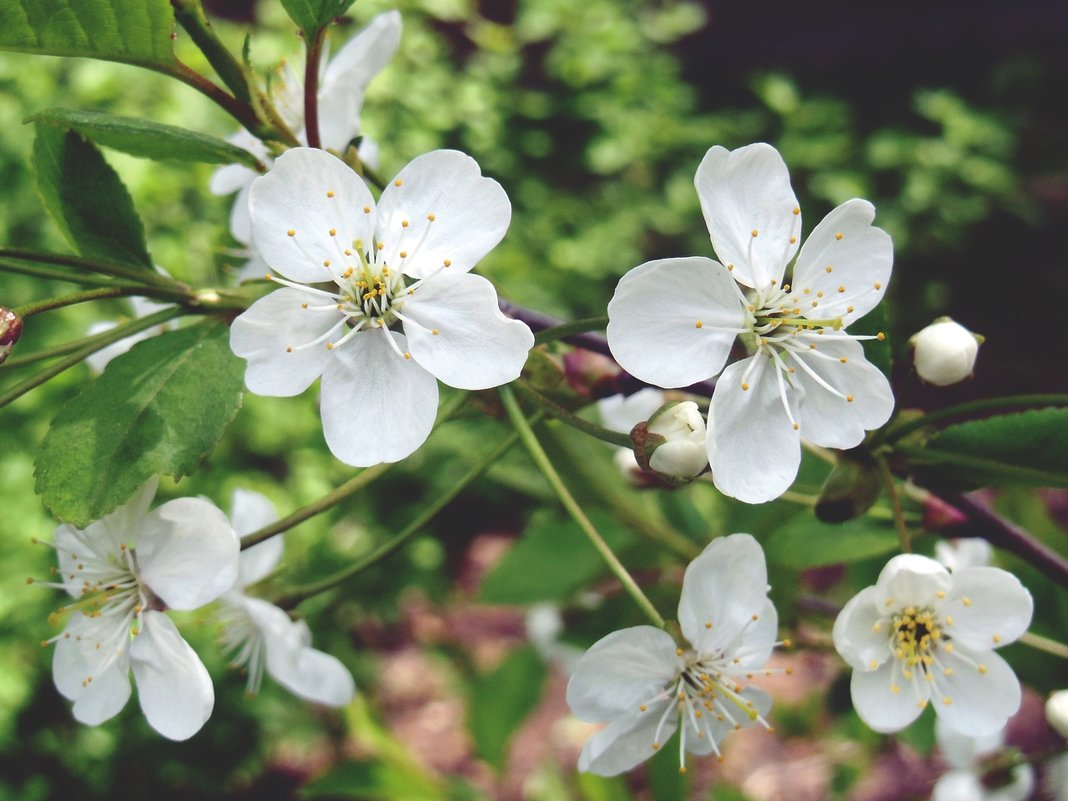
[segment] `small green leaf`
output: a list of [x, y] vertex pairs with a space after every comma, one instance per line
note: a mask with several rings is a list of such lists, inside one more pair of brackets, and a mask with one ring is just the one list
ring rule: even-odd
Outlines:
[[[480, 601], [492, 604], [526, 604], [542, 601], [563, 599], [605, 571], [603, 561], [576, 523], [551, 513], [535, 515], [522, 536], [485, 579], [480, 589]], [[633, 535], [611, 518], [593, 512], [590, 517], [609, 545], [616, 551], [633, 541]]]
[[1014, 485], [1068, 488], [1068, 408], [1048, 408], [1002, 415], [951, 425], [929, 439], [923, 448], [911, 448], [907, 450], [911, 465], [918, 468], [928, 482], [950, 481], [972, 487]]
[[34, 115], [26, 121], [77, 131], [97, 144], [136, 156], [157, 160], [222, 164], [241, 163], [253, 169], [263, 170], [263, 166], [256, 157], [246, 150], [214, 137], [177, 127], [139, 119], [117, 116], [101, 112], [58, 108], [49, 108]]
[[307, 34], [313, 33], [347, 11], [356, 0], [281, 0], [282, 5], [291, 19]]
[[135, 210], [130, 195], [115, 172], [94, 145], [75, 132], [62, 130], [50, 125], [38, 125], [34, 146], [34, 159], [38, 189], [45, 207], [73, 247], [84, 257], [154, 269], [147, 251], [142, 223]]
[[57, 518], [82, 528], [122, 504], [149, 478], [160, 473], [182, 478], [210, 452], [241, 405], [244, 364], [230, 352], [227, 326], [208, 320], [143, 341], [113, 360], [102, 375], [59, 413], [44, 440], [36, 465], [36, 490]]
[[149, 66], [169, 65], [175, 63], [172, 38], [175, 28], [174, 16], [169, 0], [138, 0], [132, 3], [125, 0], [0, 0], [0, 49], [58, 56], [88, 57]]
[[507, 756], [510, 740], [515, 731], [533, 710], [540, 699], [547, 670], [543, 661], [533, 647], [527, 646], [514, 651], [493, 671], [475, 680], [471, 689], [470, 726], [478, 753], [499, 770], [503, 769]]
[[807, 512], [802, 512], [774, 531], [765, 544], [765, 552], [769, 563], [796, 570], [835, 564], [854, 562], [895, 551], [900, 543], [896, 532], [888, 522], [884, 524], [865, 517], [838, 524], [823, 523]]

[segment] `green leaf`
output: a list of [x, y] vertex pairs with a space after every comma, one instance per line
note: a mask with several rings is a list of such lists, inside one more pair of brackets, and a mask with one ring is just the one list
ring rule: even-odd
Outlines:
[[241, 163], [253, 169], [264, 170], [263, 166], [256, 157], [246, 150], [214, 137], [177, 127], [139, 119], [117, 116], [101, 112], [58, 108], [49, 108], [34, 115], [26, 121], [77, 131], [97, 144], [139, 157], [160, 160], [222, 164]]
[[210, 452], [241, 405], [244, 363], [230, 352], [227, 327], [214, 321], [206, 321], [143, 341], [110, 362], [104, 373], [58, 414], [44, 440], [36, 465], [36, 490], [57, 518], [83, 528], [126, 501], [147, 479], [160, 473], [181, 477], [189, 473]]
[[1068, 408], [1049, 408], [1001, 415], [949, 426], [930, 438], [923, 448], [910, 448], [906, 451], [912, 463], [932, 481], [948, 480], [970, 486], [997, 486], [1008, 485], [1068, 487]]
[[797, 515], [772, 533], [765, 544], [765, 551], [768, 561], [783, 567], [797, 570], [834, 564], [855, 562], [894, 551], [899, 547], [898, 535], [889, 523], [883, 524], [866, 517], [839, 524], [822, 523], [807, 511]]
[[[547, 512], [535, 515], [522, 536], [485, 579], [480, 590], [480, 601], [492, 604], [526, 604], [542, 601], [564, 599], [606, 570], [602, 559], [586, 538], [578, 525], [555, 514]], [[633, 541], [633, 535], [610, 517], [592, 512], [590, 517], [612, 549], [618, 551]]]
[[134, 265], [152, 270], [153, 264], [146, 247], [143, 225], [134, 208], [131, 197], [119, 178], [94, 145], [75, 132], [62, 130], [49, 125], [38, 125], [34, 148], [34, 159], [38, 189], [45, 207], [70, 243], [81, 255], [114, 263]]
[[479, 754], [500, 771], [504, 768], [511, 736], [537, 705], [547, 673], [545, 664], [533, 647], [527, 646], [514, 651], [493, 671], [475, 680], [471, 688], [470, 727]]
[[10, 0], [0, 0], [0, 49], [58, 56], [80, 56], [150, 66], [170, 65], [175, 63], [171, 36], [175, 29], [174, 15], [168, 0]]
[[390, 762], [350, 761], [338, 764], [325, 774], [300, 790], [301, 797], [311, 799], [359, 799], [363, 801], [395, 801], [400, 798], [409, 801], [443, 801], [445, 796], [441, 788], [425, 776], [400, 764]]
[[313, 33], [347, 11], [356, 0], [281, 0], [282, 5], [291, 19], [307, 34]]

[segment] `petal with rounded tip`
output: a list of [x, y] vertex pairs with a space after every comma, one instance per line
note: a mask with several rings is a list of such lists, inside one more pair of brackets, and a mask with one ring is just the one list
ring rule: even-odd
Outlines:
[[651, 626], [636, 626], [613, 632], [597, 642], [581, 657], [570, 679], [567, 690], [567, 701], [576, 717], [591, 722], [599, 722], [638, 712], [643, 703], [648, 704], [675, 679], [679, 662], [674, 641], [667, 633]]
[[[650, 705], [647, 711], [614, 720], [589, 738], [584, 745], [578, 761], [578, 770], [605, 776], [613, 776], [631, 769], [654, 754], [654, 737], [666, 704], [662, 702], [655, 706]], [[669, 713], [659, 733], [659, 746], [669, 740], [677, 727], [677, 714]]]
[[938, 599], [938, 593], [950, 591], [952, 583], [948, 572], [941, 564], [930, 558], [914, 554], [903, 554], [894, 557], [884, 566], [876, 582], [874, 599], [877, 607], [888, 612], [909, 607], [923, 607], [933, 605]]
[[890, 236], [884, 231], [872, 225], [876, 210], [867, 200], [853, 199], [838, 206], [821, 221], [806, 240], [798, 256], [792, 279], [794, 292], [810, 290], [812, 298], [822, 291], [819, 310], [822, 316], [829, 318], [841, 317], [846, 326], [863, 316], [878, 304], [885, 293], [893, 262], [893, 245]]
[[[236, 534], [241, 537], [251, 533], [278, 520], [278, 514], [273, 504], [266, 496], [254, 491], [239, 488], [234, 491], [232, 498], [230, 519]], [[262, 580], [276, 568], [282, 557], [284, 546], [284, 535], [278, 534], [251, 547], [242, 550], [239, 557], [239, 571], [237, 586], [243, 588]]]
[[745, 311], [733, 278], [719, 262], [699, 257], [652, 260], [636, 267], [622, 277], [609, 304], [607, 335], [612, 354], [623, 368], [643, 381], [663, 387], [681, 387], [705, 380], [720, 372], [736, 337], [745, 327]]
[[781, 284], [785, 268], [796, 251], [802, 223], [796, 197], [791, 187], [787, 167], [777, 150], [766, 143], [757, 143], [731, 151], [719, 146], [712, 147], [706, 154], [696, 173], [695, 184], [714, 250], [720, 261], [729, 266], [734, 265], [733, 275], [740, 282], [750, 287], [765, 288], [773, 281]]
[[496, 291], [489, 281], [478, 275], [459, 273], [438, 275], [424, 282], [404, 305], [404, 329], [413, 359], [445, 384], [462, 389], [481, 390], [505, 384], [517, 378], [534, 343], [533, 335], [525, 323], [507, 317], [499, 310]]
[[940, 664], [934, 668], [934, 691], [931, 701], [937, 713], [952, 728], [973, 736], [991, 735], [1004, 727], [1010, 717], [1018, 711], [1021, 701], [1021, 688], [1015, 673], [1005, 660], [993, 651], [983, 652], [971, 650], [955, 642], [953, 653], [939, 652]]
[[888, 614], [877, 606], [875, 588], [868, 586], [849, 600], [836, 619], [833, 628], [833, 638], [835, 647], [840, 656], [855, 670], [870, 671], [882, 665], [890, 655], [889, 642], [892, 633]]
[[945, 633], [952, 635], [954, 641], [975, 650], [986, 650], [1013, 642], [1025, 632], [1030, 624], [1033, 612], [1033, 599], [1028, 591], [1014, 575], [999, 568], [980, 566], [959, 569], [952, 574], [952, 588], [937, 609], [944, 620], [947, 614], [953, 618], [953, 625], [945, 627]]
[[76, 611], [63, 634], [55, 643], [52, 668], [53, 680], [60, 693], [69, 699], [76, 700], [84, 695], [98, 678], [115, 669], [126, 675], [129, 668], [128, 652], [129, 638], [128, 621], [102, 616], [93, 618]]
[[339, 707], [348, 704], [354, 696], [356, 689], [352, 675], [336, 657], [309, 647], [304, 647], [299, 649], [293, 671], [286, 674], [272, 671], [269, 658], [268, 670], [279, 683], [297, 696], [309, 701], [333, 707]]
[[[333, 358], [326, 341], [308, 346], [340, 323], [343, 317], [333, 309], [322, 310], [303, 307], [322, 305], [327, 301], [296, 289], [284, 288], [275, 291], [258, 300], [232, 322], [230, 334], [230, 348], [236, 355], [248, 361], [245, 376], [246, 387], [255, 394], [278, 397], [290, 397], [302, 393], [319, 377]], [[340, 329], [335, 338], [339, 339], [345, 334]]]
[[192, 610], [211, 602], [232, 587], [237, 577], [239, 554], [239, 541], [226, 516], [210, 502], [197, 498], [179, 498], [163, 504], [143, 519], [135, 550], [141, 580], [172, 609]]
[[308, 283], [330, 281], [348, 267], [361, 265], [357, 255], [345, 256], [344, 249], [358, 250], [357, 241], [366, 250], [371, 249], [375, 222], [374, 201], [369, 191], [357, 174], [340, 160], [322, 150], [310, 148], [292, 148], [278, 158], [269, 173], [255, 181], [250, 192], [250, 211], [255, 244], [265, 260], [274, 270], [293, 281]]
[[116, 662], [103, 673], [95, 676], [90, 684], [75, 700], [72, 710], [74, 718], [85, 725], [95, 726], [109, 720], [124, 708], [132, 692], [130, 682], [128, 661]]
[[629, 433], [636, 423], [647, 421], [665, 402], [665, 394], [658, 389], [651, 387], [646, 387], [628, 396], [620, 394], [600, 399], [596, 405], [603, 425], [614, 432]]
[[[915, 675], [911, 681], [903, 679], [896, 660], [887, 660], [876, 670], [867, 672], [854, 670], [851, 680], [851, 694], [855, 709], [862, 720], [875, 731], [885, 733], [899, 731], [916, 719], [926, 705], [931, 693], [930, 684]], [[898, 692], [894, 692], [892, 687], [900, 688]]]
[[418, 449], [430, 434], [437, 413], [438, 389], [436, 379], [412, 359], [404, 359], [385, 339], [390, 336], [402, 354], [408, 346], [405, 337], [390, 331], [376, 329], [359, 334], [342, 348], [336, 350], [337, 362], [322, 376], [321, 413], [326, 441], [334, 456], [349, 465], [361, 467], [403, 459]]
[[974, 771], [959, 769], [949, 771], [942, 775], [936, 782], [932, 791], [932, 801], [988, 801], [988, 797], [978, 775]]
[[153, 611], [144, 613], [142, 628], [130, 647], [130, 661], [138, 691], [139, 703], [150, 725], [166, 738], [179, 741], [187, 739], [197, 733], [211, 715], [214, 703], [214, 693], [210, 676], [197, 655], [181, 636], [175, 626], [165, 614]]
[[511, 207], [506, 193], [497, 181], [482, 175], [478, 163], [467, 154], [451, 150], [437, 150], [420, 156], [411, 161], [384, 190], [379, 203], [376, 240], [383, 244], [387, 262], [413, 278], [419, 279], [445, 269], [455, 272], [467, 272], [495, 246], [501, 241], [510, 223]]
[[[786, 415], [776, 376], [777, 367], [762, 355], [755, 355], [729, 366], [719, 378], [711, 402], [708, 431], [708, 452], [714, 484], [722, 493], [748, 503], [762, 503], [779, 497], [795, 479], [800, 462], [800, 436]], [[797, 419], [796, 399], [787, 385], [786, 398]], [[742, 389], [742, 378], [754, 360], [759, 360], [746, 378], [747, 390]]]

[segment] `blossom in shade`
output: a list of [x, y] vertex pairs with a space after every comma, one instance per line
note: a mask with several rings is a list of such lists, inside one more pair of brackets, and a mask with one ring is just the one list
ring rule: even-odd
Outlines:
[[982, 538], [956, 538], [949, 540], [943, 540], [935, 543], [935, 559], [952, 572], [964, 568], [990, 565], [993, 549], [989, 542]]
[[914, 366], [921, 379], [937, 386], [946, 386], [961, 382], [972, 375], [982, 339], [949, 317], [942, 317], [918, 332], [909, 341], [913, 349]]
[[230, 341], [233, 352], [249, 361], [244, 379], [249, 390], [260, 395], [295, 396], [321, 376], [321, 413], [327, 444], [336, 457], [356, 467], [400, 460], [416, 450], [429, 435], [438, 408], [438, 380], [457, 388], [474, 390], [499, 386], [518, 377], [534, 339], [527, 325], [502, 314], [493, 285], [468, 271], [503, 237], [510, 220], [510, 203], [498, 182], [482, 176], [476, 161], [458, 151], [435, 151], [416, 158], [387, 186], [377, 206], [359, 176], [338, 159], [319, 149], [295, 148], [280, 156], [270, 174], [257, 180], [250, 195], [256, 244], [283, 287], [260, 299], [233, 322]]
[[154, 479], [142, 487], [127, 504], [82, 530], [63, 524], [56, 529], [54, 546], [58, 555], [57, 585], [74, 599], [59, 610], [56, 616], [69, 615], [65, 630], [54, 638], [53, 678], [60, 693], [74, 702], [73, 715], [82, 723], [97, 726], [122, 710], [131, 693], [129, 675], [132, 670], [141, 707], [150, 725], [170, 740], [184, 740], [195, 734], [209, 718], [214, 704], [213, 686], [205, 667], [165, 613], [165, 609], [194, 610], [216, 599], [234, 583], [238, 566], [238, 539], [224, 514], [208, 501], [195, 498], [176, 499], [148, 511], [157, 487]]
[[720, 755], [719, 745], [728, 732], [758, 722], [763, 725], [771, 704], [769, 695], [745, 682], [756, 674], [773, 672], [762, 668], [777, 643], [777, 614], [768, 596], [767, 574], [763, 550], [749, 534], [737, 534], [714, 540], [686, 569], [678, 611], [678, 621], [686, 641], [681, 647], [666, 631], [647, 625], [618, 630], [598, 641], [581, 657], [568, 684], [567, 699], [574, 714], [584, 721], [607, 724], [587, 740], [579, 759], [579, 770], [612, 776], [632, 768], [653, 754], [679, 729], [679, 767], [685, 771], [685, 752]]
[[[628, 396], [617, 394], [597, 400], [597, 409], [603, 425], [610, 430], [628, 434], [636, 424], [648, 420], [664, 403], [666, 397], [660, 389], [646, 387]], [[615, 448], [614, 461], [620, 473], [630, 482], [639, 485], [649, 478], [641, 468], [636, 459], [633, 448]]]
[[[895, 403], [886, 377], [866, 360], [860, 340], [874, 338], [847, 334], [847, 327], [873, 309], [884, 295], [892, 266], [892, 244], [888, 234], [872, 225], [875, 210], [869, 202], [853, 198], [837, 207], [818, 224], [799, 251], [801, 216], [784, 161], [772, 146], [760, 143], [730, 151], [717, 146], [708, 151], [696, 173], [695, 184], [718, 261], [701, 257], [658, 259], [635, 267], [620, 280], [608, 309], [608, 340], [613, 354], [622, 367], [643, 381], [666, 388], [685, 387], [720, 375], [710, 405], [706, 445], [714, 482], [723, 493], [753, 504], [774, 499], [790, 486], [799, 468], [801, 437], [826, 448], [848, 449], [860, 443], [866, 432], [887, 422]], [[738, 339], [748, 349], [749, 356], [723, 368]], [[795, 258], [791, 282], [784, 281], [786, 268]]]
[[942, 564], [924, 556], [905, 554], [892, 558], [882, 570], [875, 585], [864, 589], [848, 602], [834, 623], [833, 634], [836, 650], [853, 669], [850, 693], [859, 716], [875, 731], [892, 732], [908, 726], [929, 703], [948, 726], [974, 736], [990, 735], [1002, 728], [1021, 703], [1021, 687], [1012, 669], [994, 649], [1019, 639], [1029, 625], [1034, 605], [1030, 594], [1012, 574], [994, 567], [965, 567], [950, 573]]
[[[175, 323], [164, 323], [157, 327], [140, 331], [107, 346], [86, 357], [86, 362], [94, 373], [102, 373], [111, 360], [128, 351], [136, 344], [166, 331], [174, 329]], [[129, 303], [132, 308], [134, 318], [145, 317], [171, 307], [142, 297], [135, 296], [129, 298]], [[93, 336], [115, 328], [119, 323], [115, 321], [102, 321], [91, 324], [85, 336]]]
[[936, 740], [949, 769], [935, 782], [931, 801], [1021, 801], [1030, 796], [1034, 786], [1034, 771], [1029, 764], [1020, 764], [1005, 772], [997, 771], [987, 776], [988, 761], [1002, 750], [1004, 743], [1004, 731], [1000, 729], [988, 735], [973, 736], [953, 730], [941, 717], [935, 723]]
[[[264, 670], [280, 684], [301, 698], [330, 706], [344, 706], [356, 693], [353, 677], [337, 658], [310, 647], [311, 635], [306, 623], [292, 620], [285, 611], [263, 599], [245, 594], [246, 588], [263, 579], [275, 570], [283, 554], [283, 540], [281, 534], [241, 551], [236, 585], [221, 598], [224, 646], [233, 653], [232, 665], [247, 671], [247, 690], [251, 695], [259, 691]], [[234, 492], [231, 517], [235, 530], [242, 536], [276, 521], [277, 515], [271, 502], [259, 493], [239, 489]]]

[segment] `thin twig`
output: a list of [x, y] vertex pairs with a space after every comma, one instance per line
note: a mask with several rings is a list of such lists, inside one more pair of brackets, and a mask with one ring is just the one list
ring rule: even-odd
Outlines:
[[310, 32], [304, 31], [307, 48], [304, 83], [304, 121], [308, 147], [322, 148], [319, 126], [318, 99], [318, 88], [319, 68], [326, 28], [322, 26], [309, 37]]

